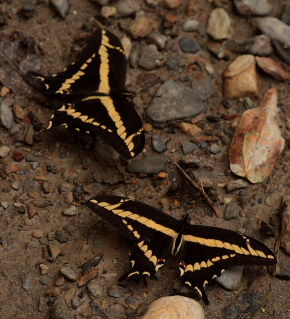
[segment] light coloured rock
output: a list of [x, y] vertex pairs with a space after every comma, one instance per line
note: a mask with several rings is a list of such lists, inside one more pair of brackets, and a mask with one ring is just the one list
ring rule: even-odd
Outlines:
[[157, 300], [152, 303], [142, 319], [157, 319], [155, 318], [162, 319], [204, 319], [205, 317], [204, 311], [200, 303], [192, 299], [186, 297], [178, 296], [170, 296], [168, 297], [164, 297]]
[[234, 0], [234, 3], [238, 12], [243, 15], [250, 16], [254, 15], [263, 16], [267, 15], [271, 13], [273, 9], [273, 4], [268, 0]]
[[258, 26], [262, 33], [263, 33], [269, 36], [272, 40], [276, 40], [278, 41], [289, 48], [290, 46], [290, 27], [278, 19], [273, 17], [266, 17], [264, 18], [263, 18], [259, 21]]
[[259, 80], [257, 72], [255, 59], [253, 55], [241, 55], [234, 60], [226, 69], [223, 74], [224, 79], [223, 92], [224, 97], [228, 99], [237, 99], [242, 97], [253, 96], [258, 96], [259, 92]]
[[212, 11], [209, 18], [207, 32], [213, 39], [217, 40], [221, 40], [229, 38], [231, 36], [232, 32], [231, 20], [229, 16], [226, 11], [222, 8], [217, 8]]
[[115, 7], [105, 6], [101, 8], [101, 16], [105, 18], [112, 17], [110, 16], [115, 16], [117, 12], [117, 11]]

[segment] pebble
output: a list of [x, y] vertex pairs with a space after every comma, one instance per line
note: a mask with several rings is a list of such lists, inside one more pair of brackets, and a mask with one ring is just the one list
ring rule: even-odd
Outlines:
[[66, 265], [65, 265], [61, 267], [60, 272], [63, 276], [72, 281], [77, 281], [78, 277], [78, 275], [70, 268]]
[[1, 205], [5, 210], [9, 208], [11, 205], [9, 202], [3, 202], [5, 201], [1, 202]]
[[228, 221], [234, 219], [238, 218], [239, 216], [239, 211], [240, 207], [238, 205], [235, 201], [232, 201], [228, 204], [227, 205], [224, 214], [224, 219]]
[[229, 193], [236, 190], [240, 189], [244, 189], [248, 188], [250, 184], [245, 180], [243, 179], [237, 179], [232, 181], [231, 181], [225, 185], [225, 186], [227, 193]]
[[20, 187], [21, 183], [20, 181], [14, 181], [16, 182], [12, 183], [11, 187], [13, 188], [11, 189], [15, 189], [13, 190], [18, 191]]
[[60, 243], [65, 243], [67, 240], [64, 235], [63, 231], [59, 230], [55, 232], [56, 238]]
[[122, 292], [121, 288], [117, 285], [113, 285], [109, 287], [108, 291], [108, 295], [115, 298], [119, 298], [122, 297]]
[[35, 155], [31, 153], [27, 153], [29, 154], [26, 154], [25, 158], [26, 162], [35, 162], [36, 160]]
[[90, 281], [87, 286], [90, 296], [92, 296], [94, 298], [100, 297], [101, 296], [103, 291], [103, 287], [99, 284], [97, 280], [93, 279], [95, 280]]
[[34, 232], [33, 230], [32, 236], [35, 238], [39, 238], [37, 239], [42, 238], [44, 237], [44, 232], [41, 230], [36, 230]]
[[29, 124], [26, 132], [24, 140], [26, 144], [31, 145], [33, 145], [34, 141], [34, 129], [32, 125], [30, 124]]
[[118, 0], [114, 5], [117, 11], [117, 14], [123, 17], [129, 16], [134, 14], [138, 11], [140, 10], [140, 5], [138, 1]]
[[122, 36], [121, 43], [124, 49], [125, 54], [127, 59], [129, 59], [131, 50], [132, 48], [132, 42], [130, 38], [126, 36], [124, 36], [123, 38]]
[[157, 123], [162, 123], [174, 120], [194, 117], [202, 113], [206, 112], [207, 101], [206, 97], [195, 91], [173, 80], [168, 80], [160, 87], [156, 94], [150, 106], [146, 111], [147, 116], [153, 121]]
[[261, 56], [269, 56], [272, 54], [273, 50], [270, 37], [264, 34], [256, 36], [255, 37], [246, 39], [240, 42], [236, 42], [234, 41], [230, 42], [230, 48], [234, 53], [243, 54], [249, 54]]
[[102, 6], [104, 6], [109, 5], [110, 1], [111, 0], [92, 0]]
[[142, 318], [143, 319], [157, 319], [155, 318], [164, 319], [205, 319], [205, 314], [203, 309], [200, 303], [192, 299], [186, 297], [180, 296], [169, 296], [158, 299], [151, 303], [148, 310]]
[[3, 85], [0, 92], [0, 96], [2, 97], [6, 97], [7, 94], [11, 92], [10, 91], [9, 88], [8, 88], [4, 86]]
[[218, 59], [224, 59], [226, 57], [226, 53], [225, 44], [223, 43], [218, 42], [209, 40], [207, 42], [207, 46], [208, 50], [212, 52]]
[[257, 64], [262, 70], [270, 75], [279, 81], [283, 82], [287, 82], [290, 81], [290, 73], [289, 73], [278, 63], [272, 59], [268, 57], [255, 57]]
[[269, 36], [272, 40], [276, 40], [285, 46], [290, 47], [290, 27], [284, 23], [280, 20], [274, 17], [266, 17], [261, 19], [260, 19], [258, 23], [258, 26], [262, 33], [263, 33]]
[[79, 308], [81, 306], [82, 302], [80, 299], [81, 298], [75, 297], [71, 300], [72, 309], [73, 308], [75, 310]]
[[188, 141], [184, 141], [186, 142], [182, 143], [182, 149], [184, 154], [187, 154], [196, 150], [197, 150], [198, 146], [194, 143]]
[[73, 318], [69, 311], [67, 306], [64, 300], [60, 298], [58, 298], [55, 303], [54, 302], [51, 308], [51, 318], [54, 319], [71, 319]]
[[107, 6], [103, 6], [101, 9], [101, 16], [105, 18], [108, 18], [116, 15], [117, 14], [117, 10], [116, 7]]
[[147, 70], [153, 70], [157, 67], [161, 67], [162, 66], [166, 63], [166, 59], [164, 55], [158, 51], [156, 46], [152, 44], [150, 44], [143, 49], [139, 58], [138, 64], [142, 67]]
[[22, 285], [23, 289], [27, 291], [31, 290], [32, 286], [33, 285], [31, 280], [27, 278], [24, 278], [22, 281]]
[[16, 152], [12, 154], [12, 157], [14, 161], [19, 162], [23, 160], [24, 158], [24, 154], [19, 152]]
[[60, 256], [58, 255], [62, 252], [61, 251], [56, 245], [50, 243], [48, 246], [48, 251], [50, 255], [52, 260], [55, 260], [57, 256]]
[[53, 6], [58, 14], [60, 15], [60, 17], [64, 19], [68, 14], [69, 12], [69, 4], [67, 0], [52, 0], [50, 1]]
[[66, 182], [65, 182], [61, 184], [59, 188], [59, 192], [60, 194], [65, 193], [72, 191], [73, 187], [73, 184]]
[[135, 299], [132, 297], [130, 296], [125, 299], [125, 303], [129, 305], [136, 305], [137, 303]]
[[282, 226], [281, 241], [280, 246], [281, 244], [281, 248], [285, 253], [290, 254], [290, 203], [288, 202], [286, 202], [287, 206], [286, 209], [284, 209], [282, 216]]
[[40, 273], [42, 275], [43, 275], [47, 274], [50, 268], [48, 265], [41, 263], [40, 265], [39, 263]]
[[93, 268], [88, 271], [87, 271], [80, 275], [78, 282], [78, 287], [81, 287], [88, 283], [90, 281], [98, 276], [98, 270], [97, 268]]
[[132, 173], [149, 174], [157, 174], [164, 169], [165, 165], [170, 158], [167, 156], [160, 155], [156, 155], [154, 156], [150, 156], [142, 158], [137, 159], [130, 161], [129, 165], [127, 166], [127, 170]]
[[255, 59], [253, 55], [241, 55], [236, 58], [233, 62], [228, 65], [223, 74], [224, 79], [223, 90], [223, 94], [226, 99], [237, 99], [242, 97], [251, 96], [259, 96], [259, 80], [257, 72], [256, 64]]
[[221, 285], [228, 290], [233, 291], [231, 290], [236, 290], [240, 287], [242, 279], [243, 271], [243, 267], [241, 266], [236, 266], [228, 269], [224, 272], [218, 277], [214, 279], [217, 282]]
[[284, 24], [290, 25], [290, 3], [286, 4], [285, 5], [284, 10], [281, 18], [282, 22], [286, 23]]
[[177, 9], [181, 4], [181, 0], [165, 0], [163, 1], [166, 7], [170, 9]]
[[197, 29], [199, 25], [198, 21], [193, 19], [191, 20], [189, 20], [185, 21], [182, 27], [183, 31], [186, 32], [191, 32]]
[[13, 115], [11, 110], [5, 101], [1, 101], [3, 102], [0, 105], [0, 119], [1, 123], [6, 129], [10, 129], [12, 125], [13, 119]]
[[164, 49], [168, 40], [166, 36], [158, 32], [152, 32], [148, 34], [147, 39], [150, 43], [154, 44], [158, 49], [159, 50], [160, 50]]
[[181, 122], [179, 126], [182, 132], [186, 133], [187, 135], [192, 136], [192, 137], [201, 132], [201, 127], [200, 129], [197, 125], [185, 122]]
[[8, 176], [9, 175], [13, 173], [17, 172], [21, 169], [20, 168], [17, 164], [11, 163], [5, 166], [5, 172]]
[[63, 215], [66, 216], [72, 216], [76, 215], [76, 206], [72, 206], [68, 208], [63, 211]]
[[286, 46], [285, 46], [278, 41], [274, 40], [273, 39], [272, 43], [275, 49], [275, 50], [280, 58], [285, 62], [290, 65], [290, 48]]
[[279, 264], [276, 268], [276, 276], [281, 279], [286, 280], [290, 280], [290, 267], [284, 266], [279, 266]]
[[167, 62], [168, 67], [172, 68], [170, 69], [175, 69], [179, 66], [179, 62], [177, 58], [168, 57]]
[[47, 295], [50, 297], [56, 297], [60, 295], [61, 291], [62, 290], [58, 287], [55, 287], [55, 286], [51, 288], [47, 291]]
[[212, 144], [209, 148], [210, 152], [215, 155], [221, 152], [221, 147], [217, 144]]
[[152, 30], [153, 25], [151, 20], [147, 17], [145, 16], [141, 16], [143, 17], [136, 18], [132, 21], [128, 28], [128, 31], [132, 37], [132, 38], [136, 39], [139, 38], [143, 38], [147, 36]]
[[26, 116], [26, 112], [17, 104], [14, 104], [13, 107], [13, 112], [16, 118], [21, 119], [19, 120], [23, 120]]
[[273, 4], [268, 0], [234, 0], [235, 7], [239, 14], [247, 16], [254, 16], [252, 15], [259, 16], [265, 16], [270, 14], [273, 10]]
[[48, 285], [49, 284], [49, 280], [46, 278], [41, 278], [39, 281], [40, 284], [44, 285]]
[[166, 147], [166, 145], [164, 141], [161, 136], [159, 136], [153, 135], [152, 138], [152, 146], [155, 151], [159, 153], [161, 153], [165, 151]]
[[27, 211], [29, 219], [32, 219], [38, 212], [38, 207], [30, 205], [29, 204]]
[[198, 43], [191, 37], [187, 36], [185, 36], [181, 38], [179, 42], [180, 48], [183, 52], [188, 53], [194, 53], [198, 52], [200, 48], [199, 47]]
[[10, 152], [10, 148], [8, 146], [4, 145], [0, 146], [0, 158], [5, 158]]
[[229, 16], [226, 11], [222, 8], [217, 8], [211, 11], [208, 23], [207, 32], [214, 40], [223, 40], [228, 38], [231, 37], [232, 31], [231, 20]]

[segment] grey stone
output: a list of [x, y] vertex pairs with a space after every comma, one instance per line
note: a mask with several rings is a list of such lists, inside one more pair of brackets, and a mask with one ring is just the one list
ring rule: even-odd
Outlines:
[[157, 123], [162, 123], [173, 120], [182, 119], [195, 116], [207, 111], [206, 110], [207, 103], [206, 96], [202, 95], [199, 93], [172, 80], [168, 80], [161, 86], [147, 111], [146, 112], [148, 117], [152, 120]]
[[217, 144], [212, 144], [209, 149], [212, 154], [217, 154], [221, 152], [221, 147]]
[[167, 62], [168, 67], [172, 68], [170, 69], [175, 69], [179, 66], [179, 62], [177, 58], [168, 57]]
[[122, 293], [121, 288], [117, 285], [113, 285], [109, 287], [108, 292], [109, 296], [116, 298], [118, 298], [122, 297]]
[[272, 4], [269, 0], [234, 0], [234, 3], [238, 12], [243, 15], [250, 16], [255, 15], [259, 16], [263, 16], [267, 15], [271, 13], [273, 9], [273, 5]]
[[87, 285], [88, 290], [90, 294], [90, 296], [95, 297], [93, 298], [100, 297], [102, 295], [103, 289], [103, 288], [95, 278], [94, 280], [90, 281]]
[[3, 146], [0, 146], [0, 158], [4, 158], [9, 154], [10, 150], [11, 149], [7, 146], [5, 145], [1, 145]]
[[193, 80], [191, 85], [192, 89], [199, 93], [200, 94], [204, 95], [208, 95], [212, 93], [212, 81], [209, 75], [204, 74], [198, 78]]
[[285, 5], [283, 13], [281, 18], [282, 22], [283, 22], [288, 25], [290, 25], [290, 3], [289, 3]]
[[238, 180], [234, 180], [226, 184], [226, 191], [229, 193], [236, 190], [241, 189], [248, 188], [249, 184], [250, 185], [246, 180], [240, 179], [236, 179]]
[[224, 214], [224, 219], [228, 221], [229, 220], [236, 219], [239, 215], [239, 207], [237, 203], [233, 201], [229, 202], [231, 203], [228, 203]]
[[36, 160], [35, 156], [33, 155], [35, 154], [29, 153], [27, 154], [26, 154], [25, 158], [26, 162], [35, 162]]
[[117, 14], [123, 17], [125, 17], [133, 14], [140, 10], [140, 5], [138, 1], [130, 0], [119, 0], [114, 4], [115, 8], [116, 6]]
[[182, 144], [182, 149], [184, 154], [187, 154], [191, 152], [196, 150], [199, 147], [196, 144], [188, 141], [187, 141], [183, 143]]
[[161, 136], [155, 136], [157, 135], [153, 136], [152, 137], [152, 146], [155, 151], [159, 153], [161, 153], [166, 149], [166, 145]]
[[3, 101], [2, 102], [0, 105], [0, 119], [1, 123], [6, 129], [10, 129], [12, 125], [13, 121], [13, 116], [12, 111], [6, 103], [7, 102]]
[[158, 32], [151, 32], [147, 37], [148, 41], [153, 44], [160, 50], [164, 49], [168, 40], [166, 36]]
[[50, 1], [53, 6], [58, 14], [60, 15], [60, 17], [64, 19], [67, 15], [69, 12], [69, 4], [67, 0], [52, 0]]
[[246, 39], [240, 42], [233, 42], [235, 41], [230, 42], [229, 46], [232, 51], [236, 53], [243, 54], [249, 54], [261, 56], [269, 56], [272, 54], [273, 50], [270, 37], [264, 34], [260, 35], [259, 35], [252, 38]]
[[182, 27], [183, 31], [185, 32], [189, 32], [193, 31], [197, 29], [199, 25], [198, 21], [193, 19], [194, 20], [189, 20], [185, 21], [185, 22]]
[[66, 216], [72, 216], [76, 215], [76, 206], [72, 206], [68, 208], [63, 211], [63, 215]]
[[32, 286], [32, 281], [30, 279], [26, 278], [24, 278], [22, 282], [22, 286], [24, 290], [28, 291], [31, 290]]
[[162, 53], [158, 52], [157, 48], [155, 45], [151, 44], [151, 45], [146, 46], [141, 52], [138, 63], [139, 65], [140, 66], [147, 70], [152, 70], [159, 66], [160, 66], [164, 65], [166, 60], [164, 55]]
[[199, 46], [197, 42], [191, 37], [187, 36], [185, 36], [180, 39], [179, 44], [182, 51], [186, 53], [195, 53], [199, 51]]
[[269, 36], [272, 40], [276, 40], [282, 44], [288, 47], [290, 47], [290, 27], [278, 19], [274, 17], [266, 17], [261, 19], [258, 23], [258, 26], [262, 33], [263, 33]]
[[229, 268], [218, 277], [214, 279], [217, 282], [221, 285], [226, 289], [231, 291], [234, 290], [238, 289], [241, 283], [242, 279], [243, 270], [243, 266], [237, 266]]
[[71, 319], [74, 317], [69, 313], [68, 308], [64, 300], [59, 298], [58, 298], [56, 302], [53, 305], [51, 309], [51, 315], [52, 319]]
[[70, 268], [66, 265], [62, 266], [64, 267], [61, 267], [60, 271], [63, 276], [72, 281], [76, 281], [78, 279], [78, 275]]
[[16, 181], [12, 184], [11, 188], [12, 186], [12, 189], [17, 190], [15, 191], [19, 190], [21, 183], [20, 181]]
[[158, 174], [164, 167], [169, 158], [168, 156], [156, 155], [154, 156], [144, 157], [144, 158], [132, 160], [127, 167], [128, 172], [136, 173], [153, 174]]
[[72, 297], [71, 304], [73, 309], [75, 310], [79, 308], [80, 307], [82, 303], [80, 299], [81, 298], [75, 297], [73, 299]]
[[5, 201], [1, 202], [1, 206], [6, 210], [7, 209], [11, 206], [9, 202], [3, 202]]
[[282, 279], [285, 280], [290, 280], [290, 267], [284, 266], [279, 266], [279, 264], [276, 268], [276, 275], [277, 277]]
[[65, 193], [72, 191], [73, 187], [73, 184], [66, 182], [65, 182], [61, 184], [59, 188], [59, 192], [60, 194]]
[[59, 230], [55, 232], [56, 236], [56, 239], [61, 243], [65, 243], [67, 240], [64, 235], [63, 231]]

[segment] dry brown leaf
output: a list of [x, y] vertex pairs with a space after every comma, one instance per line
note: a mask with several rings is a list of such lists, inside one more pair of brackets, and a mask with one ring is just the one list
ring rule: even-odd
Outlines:
[[268, 177], [272, 170], [278, 157], [281, 153], [284, 147], [285, 140], [282, 138], [278, 124], [278, 117], [277, 100], [278, 94], [276, 89], [272, 88], [266, 93], [263, 104], [256, 108], [247, 111], [243, 114], [238, 128], [236, 132], [229, 151], [230, 167], [234, 174], [247, 178], [250, 182], [255, 183], [261, 182]]

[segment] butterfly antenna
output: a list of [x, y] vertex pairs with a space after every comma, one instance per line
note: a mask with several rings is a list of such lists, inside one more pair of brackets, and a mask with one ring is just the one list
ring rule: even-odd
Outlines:
[[[27, 74], [23, 73], [21, 69], [11, 61], [4, 51], [1, 49], [0, 48], [0, 52], [5, 59], [8, 63], [19, 75], [24, 81], [32, 87], [41, 92], [43, 92], [31, 79]], [[33, 72], [30, 73], [33, 74]]]

